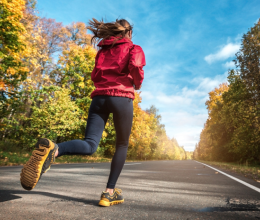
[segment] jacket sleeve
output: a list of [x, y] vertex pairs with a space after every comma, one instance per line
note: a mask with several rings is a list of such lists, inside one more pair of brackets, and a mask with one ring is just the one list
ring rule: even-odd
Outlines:
[[134, 83], [136, 89], [140, 89], [142, 83], [144, 78], [144, 74], [143, 67], [144, 66], [146, 65], [145, 56], [143, 51], [141, 47], [137, 45], [134, 45], [132, 49], [131, 47], [130, 54], [130, 56], [128, 68], [133, 79]]
[[95, 60], [95, 65], [93, 70], [92, 71], [91, 76], [91, 80], [94, 82], [95, 77], [96, 73], [96, 68], [98, 57], [100, 53], [100, 50], [99, 50], [96, 55]]

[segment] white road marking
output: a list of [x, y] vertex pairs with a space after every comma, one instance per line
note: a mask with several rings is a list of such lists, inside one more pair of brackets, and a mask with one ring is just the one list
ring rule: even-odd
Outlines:
[[126, 165], [131, 165], [142, 164], [140, 163], [133, 163], [129, 164], [123, 164]]
[[219, 170], [206, 164], [196, 161], [197, 162], [202, 164], [214, 170], [215, 170], [220, 173], [240, 183], [260, 193], [260, 188], [258, 188], [254, 186], [239, 179], [234, 177]]

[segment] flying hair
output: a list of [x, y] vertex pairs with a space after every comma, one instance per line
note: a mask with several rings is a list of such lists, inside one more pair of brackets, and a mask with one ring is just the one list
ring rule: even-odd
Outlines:
[[114, 41], [112, 46], [114, 45], [116, 41], [121, 39], [124, 38], [128, 31], [130, 31], [134, 28], [133, 27], [127, 20], [123, 19], [118, 20], [118, 19], [114, 22], [109, 22], [105, 23], [103, 20], [99, 21], [94, 18], [91, 19], [93, 20], [89, 20], [89, 25], [87, 28], [93, 33], [93, 37], [91, 39], [91, 44], [95, 45], [96, 44], [100, 41], [113, 36], [118, 38]]

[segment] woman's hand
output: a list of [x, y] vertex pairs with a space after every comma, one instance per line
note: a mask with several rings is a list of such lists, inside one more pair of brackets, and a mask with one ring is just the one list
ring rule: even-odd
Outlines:
[[140, 87], [136, 87], [134, 84], [134, 89], [136, 90], [140, 90], [142, 86], [141, 84]]

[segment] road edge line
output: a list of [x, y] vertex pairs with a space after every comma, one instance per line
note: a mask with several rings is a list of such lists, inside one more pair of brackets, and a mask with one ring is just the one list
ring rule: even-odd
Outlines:
[[203, 163], [196, 161], [194, 162], [196, 162], [204, 165], [214, 170], [215, 170], [224, 175], [242, 184], [260, 193], [260, 188], [258, 188], [252, 185], [237, 178], [223, 172], [215, 168]]
[[143, 164], [141, 163], [130, 163], [126, 164], [126, 163], [123, 165], [130, 165]]

